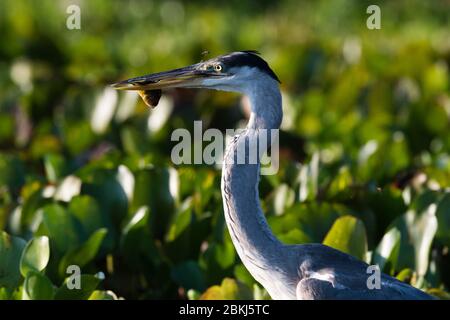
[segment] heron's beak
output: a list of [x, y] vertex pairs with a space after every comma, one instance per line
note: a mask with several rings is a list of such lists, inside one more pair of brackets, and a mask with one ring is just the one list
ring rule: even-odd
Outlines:
[[141, 91], [156, 90], [180, 87], [191, 88], [196, 87], [198, 88], [202, 86], [202, 80], [208, 78], [225, 76], [225, 74], [219, 74], [213, 71], [203, 69], [201, 63], [191, 66], [143, 76], [129, 79], [112, 84], [113, 88], [121, 90], [137, 90]]

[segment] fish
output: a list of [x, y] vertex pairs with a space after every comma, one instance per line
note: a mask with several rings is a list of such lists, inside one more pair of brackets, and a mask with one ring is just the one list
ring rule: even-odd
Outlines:
[[155, 89], [151, 90], [139, 90], [138, 93], [144, 102], [147, 106], [153, 109], [154, 108], [158, 105], [160, 98], [161, 98], [162, 90], [158, 89]]

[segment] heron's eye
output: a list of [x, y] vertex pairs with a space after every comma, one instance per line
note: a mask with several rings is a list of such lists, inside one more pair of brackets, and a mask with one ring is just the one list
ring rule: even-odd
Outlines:
[[217, 72], [221, 72], [223, 68], [222, 69], [222, 65], [218, 64], [217, 64], [215, 65], [214, 66], [214, 70]]

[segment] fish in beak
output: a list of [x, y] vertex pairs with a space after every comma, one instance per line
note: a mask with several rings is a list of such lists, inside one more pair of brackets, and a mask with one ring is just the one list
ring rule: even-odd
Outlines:
[[175, 88], [201, 88], [204, 79], [213, 77], [224, 76], [224, 74], [216, 71], [207, 64], [203, 63], [200, 63], [182, 68], [172, 70], [133, 78], [118, 82], [111, 85], [114, 88], [120, 90], [137, 90], [146, 105], [152, 108], [156, 107], [161, 96], [162, 89]]

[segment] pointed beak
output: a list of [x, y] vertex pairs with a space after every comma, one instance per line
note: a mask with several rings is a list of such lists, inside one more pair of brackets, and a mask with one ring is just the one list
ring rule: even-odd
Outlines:
[[206, 78], [215, 78], [224, 76], [224, 74], [219, 74], [213, 71], [202, 69], [203, 64], [199, 63], [186, 67], [143, 76], [129, 79], [112, 84], [112, 87], [119, 90], [140, 90], [138, 91], [157, 90], [171, 88], [183, 87], [187, 88], [192, 87], [198, 88], [202, 87], [202, 81]]

